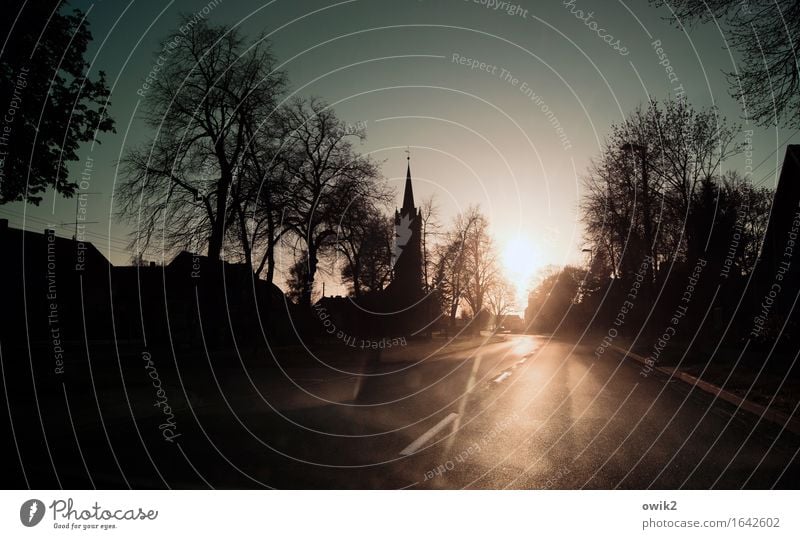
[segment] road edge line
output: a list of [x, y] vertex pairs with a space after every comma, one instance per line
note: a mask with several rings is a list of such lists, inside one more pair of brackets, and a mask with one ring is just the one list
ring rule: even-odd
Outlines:
[[[663, 367], [652, 367], [656, 370], [671, 377], [676, 378], [703, 391], [716, 396], [721, 399], [779, 426], [795, 434], [800, 434], [800, 419], [792, 417], [786, 413], [771, 409], [738, 396], [731, 392], [677, 369], [671, 369]], [[625, 356], [629, 357], [642, 364], [651, 366], [644, 357], [612, 343], [610, 347]]]

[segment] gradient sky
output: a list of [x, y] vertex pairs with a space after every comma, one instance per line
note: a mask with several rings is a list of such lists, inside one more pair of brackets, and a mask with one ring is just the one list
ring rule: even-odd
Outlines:
[[[491, 220], [494, 234], [501, 249], [511, 240], [531, 247], [537, 265], [580, 262], [582, 242], [578, 211], [582, 176], [610, 127], [650, 96], [665, 98], [680, 84], [695, 107], [717, 104], [724, 116], [754, 130], [753, 164], [763, 163], [752, 174], [753, 181], [774, 186], [777, 167], [784, 155], [782, 145], [794, 132], [749, 126], [741, 107], [729, 95], [723, 71], [734, 70], [736, 56], [725, 49], [724, 35], [714, 24], [679, 30], [662, 19], [669, 11], [651, 7], [646, 1], [574, 0], [572, 9], [581, 9], [627, 49], [627, 56], [611, 48], [561, 1], [521, 0], [515, 14], [493, 9], [486, 0], [454, 0], [244, 1], [222, 0], [207, 18], [214, 23], [241, 25], [248, 35], [269, 34], [276, 57], [288, 74], [292, 92], [325, 98], [345, 122], [365, 122], [368, 138], [358, 149], [382, 161], [386, 180], [399, 187], [405, 174], [405, 148], [410, 146], [417, 201], [435, 193], [445, 221], [470, 204], [480, 204]], [[112, 197], [117, 171], [114, 165], [127, 146], [142, 141], [149, 134], [135, 111], [140, 104], [136, 91], [151, 67], [160, 40], [176, 28], [180, 13], [193, 13], [209, 2], [152, 0], [87, 2], [74, 0], [71, 4], [87, 11], [94, 37], [89, 56], [94, 70], [105, 69], [113, 89], [111, 113], [117, 123], [117, 133], [103, 135], [99, 147], [84, 146], [80, 155], [93, 157], [94, 165], [89, 198], [89, 238], [116, 264], [128, 263], [131, 255], [125, 250], [129, 228], [113, 219]], [[13, 224], [40, 231], [47, 224], [74, 221], [75, 201], [49, 196], [37, 208], [11, 204], [0, 210]], [[671, 83], [651, 44], [659, 39], [680, 81]], [[453, 61], [454, 54], [488, 64], [487, 70], [473, 69]], [[744, 155], [731, 160], [726, 166], [744, 170]], [[551, 123], [555, 117], [564, 130], [561, 139]], [[541, 99], [537, 103], [524, 93], [525, 85]], [[68, 237], [73, 229], [67, 223], [58, 231]], [[84, 165], [77, 163], [72, 169], [77, 177]], [[505, 69], [518, 83], [502, 78]]]

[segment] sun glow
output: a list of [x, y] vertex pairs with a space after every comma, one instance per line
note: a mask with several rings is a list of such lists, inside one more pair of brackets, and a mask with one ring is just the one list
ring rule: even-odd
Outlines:
[[516, 308], [520, 311], [524, 310], [527, 302], [527, 294], [532, 278], [541, 268], [543, 264], [541, 255], [530, 239], [522, 236], [517, 236], [507, 241], [502, 251], [502, 260], [505, 274], [516, 290]]

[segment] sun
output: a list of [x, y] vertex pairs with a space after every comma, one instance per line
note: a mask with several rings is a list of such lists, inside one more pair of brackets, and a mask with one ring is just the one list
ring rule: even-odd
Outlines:
[[502, 252], [502, 260], [506, 276], [516, 288], [518, 302], [525, 301], [531, 279], [542, 266], [542, 256], [531, 239], [521, 236], [515, 236], [506, 242]]

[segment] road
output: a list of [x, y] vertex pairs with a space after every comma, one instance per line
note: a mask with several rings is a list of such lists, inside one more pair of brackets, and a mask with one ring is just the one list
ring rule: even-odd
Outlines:
[[[180, 406], [180, 391], [171, 388], [178, 437], [168, 443], [159, 435], [163, 417], [132, 408], [136, 421], [115, 420], [105, 407], [104, 430], [83, 423], [48, 439], [64, 487], [114, 486], [126, 487], [305, 488], [569, 489], [584, 488], [797, 488], [800, 484], [800, 439], [687, 385], [657, 373], [641, 376], [639, 364], [610, 353], [596, 361], [591, 348], [568, 341], [534, 336], [506, 336], [505, 341], [426, 359], [415, 357], [373, 365], [365, 374], [321, 367], [253, 373], [249, 377], [214, 374], [192, 380], [189, 405]], [[52, 486], [52, 470], [41, 464], [26, 475], [33, 486]]]

